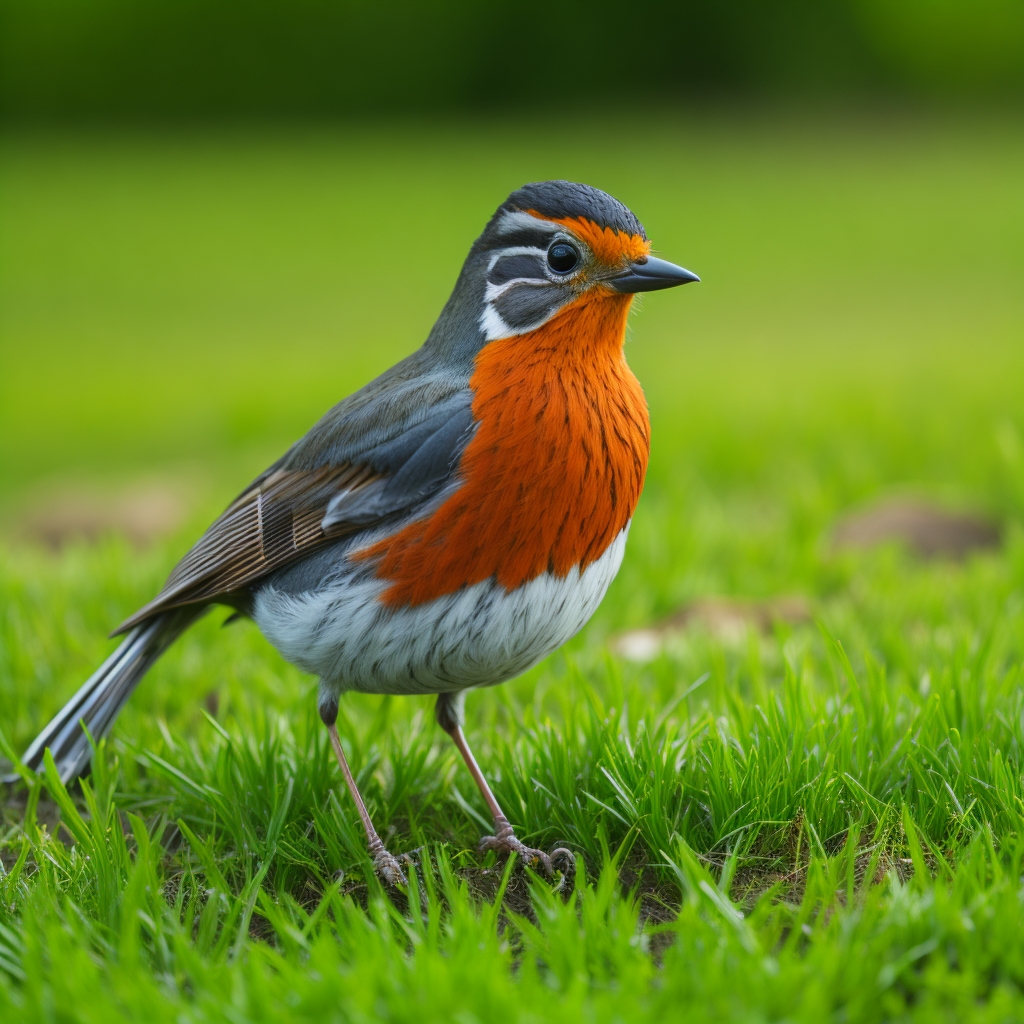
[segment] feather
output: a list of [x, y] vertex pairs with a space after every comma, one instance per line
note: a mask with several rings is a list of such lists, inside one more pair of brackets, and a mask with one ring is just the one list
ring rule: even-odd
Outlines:
[[311, 469], [291, 468], [288, 457], [264, 474], [226, 509], [172, 571], [160, 593], [119, 626], [114, 635], [125, 633], [161, 611], [209, 601], [231, 601], [239, 594], [269, 575], [339, 539], [381, 523], [397, 513], [413, 510], [442, 490], [456, 472], [459, 459], [473, 431], [471, 395], [466, 391], [437, 405], [414, 426], [365, 451], [359, 464], [326, 465]]

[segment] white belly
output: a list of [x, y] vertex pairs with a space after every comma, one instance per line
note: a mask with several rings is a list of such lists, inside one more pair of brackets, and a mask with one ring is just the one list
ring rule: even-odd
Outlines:
[[606, 551], [582, 573], [575, 569], [562, 579], [545, 573], [511, 593], [489, 580], [422, 605], [391, 610], [378, 603], [388, 582], [358, 574], [341, 578], [321, 590], [291, 596], [267, 586], [257, 594], [253, 616], [262, 632], [287, 660], [320, 678], [328, 689], [400, 694], [439, 693], [498, 683], [522, 673], [575, 635], [592, 616], [621, 565], [629, 524]]

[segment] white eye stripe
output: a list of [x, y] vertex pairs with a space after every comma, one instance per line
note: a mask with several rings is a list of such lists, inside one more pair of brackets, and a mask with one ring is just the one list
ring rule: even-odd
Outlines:
[[497, 228], [499, 234], [508, 234], [524, 230], [537, 231], [553, 234], [560, 229], [559, 225], [543, 220], [521, 211], [506, 211]]
[[497, 262], [504, 257], [508, 256], [523, 255], [537, 256], [542, 258], [546, 257], [547, 250], [542, 248], [525, 246], [512, 246], [497, 251], [491, 255], [488, 264], [488, 274], [492, 270]]
[[490, 303], [502, 295], [514, 286], [525, 283], [534, 285], [541, 284], [554, 286], [555, 283], [545, 277], [543, 278], [517, 278], [497, 285], [487, 282], [485, 290], [484, 301]]

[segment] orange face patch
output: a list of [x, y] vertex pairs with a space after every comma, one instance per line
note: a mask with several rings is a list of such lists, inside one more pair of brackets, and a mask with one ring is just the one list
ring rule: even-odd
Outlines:
[[629, 235], [608, 227], [603, 227], [588, 218], [556, 218], [546, 217], [535, 210], [528, 210], [529, 214], [537, 218], [562, 225], [588, 245], [598, 259], [610, 266], [616, 267], [645, 258], [650, 254], [650, 242], [639, 235]]
[[491, 342], [478, 353], [472, 378], [473, 414], [479, 425], [459, 464], [462, 485], [434, 512], [352, 557], [377, 560], [377, 576], [390, 582], [382, 601], [393, 607], [420, 604], [491, 578], [510, 591], [546, 572], [564, 578], [574, 567], [582, 570], [599, 558], [630, 521], [643, 486], [649, 451], [649, 423], [643, 391], [626, 364], [622, 348], [631, 297], [601, 290], [589, 292], [535, 331]]

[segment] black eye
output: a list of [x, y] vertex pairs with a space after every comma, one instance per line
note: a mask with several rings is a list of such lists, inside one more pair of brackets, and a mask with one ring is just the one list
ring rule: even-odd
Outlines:
[[564, 242], [557, 242], [549, 249], [547, 257], [548, 264], [556, 273], [568, 273], [576, 267], [579, 261], [579, 254], [573, 246]]

